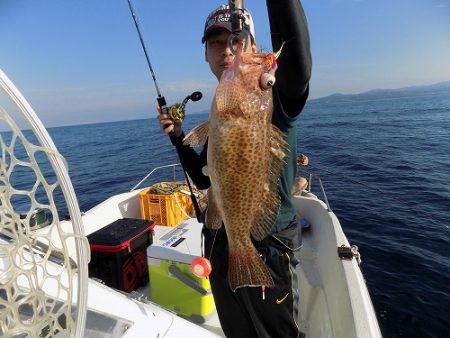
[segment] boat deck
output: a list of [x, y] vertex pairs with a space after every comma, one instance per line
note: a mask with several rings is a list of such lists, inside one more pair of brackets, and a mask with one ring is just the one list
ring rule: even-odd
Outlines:
[[[378, 324], [368, 292], [358, 264], [355, 260], [340, 260], [337, 254], [337, 247], [349, 244], [335, 215], [327, 209], [324, 203], [311, 194], [307, 193], [293, 198], [300, 215], [310, 221], [311, 227], [302, 237], [303, 246], [298, 254], [300, 263], [298, 267], [300, 298], [299, 321], [299, 328], [309, 337], [381, 337]], [[137, 196], [138, 190], [113, 196], [84, 214], [82, 218], [85, 230], [87, 235], [120, 218], [140, 218], [140, 208]], [[194, 325], [207, 329], [214, 336], [223, 336], [219, 321], [215, 312], [203, 323]], [[148, 285], [137, 290], [152, 302], [150, 289]], [[195, 219], [189, 219], [183, 222], [192, 223], [201, 226]]]

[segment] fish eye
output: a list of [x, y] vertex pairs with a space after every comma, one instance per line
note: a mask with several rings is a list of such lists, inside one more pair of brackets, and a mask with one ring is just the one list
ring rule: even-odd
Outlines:
[[271, 88], [275, 83], [275, 77], [271, 74], [269, 73], [265, 73], [261, 75], [260, 81], [260, 85], [261, 89], [265, 90]]

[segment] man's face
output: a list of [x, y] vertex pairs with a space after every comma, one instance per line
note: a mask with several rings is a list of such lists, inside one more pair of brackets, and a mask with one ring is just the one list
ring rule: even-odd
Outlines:
[[[219, 81], [223, 71], [231, 66], [234, 58], [234, 56], [229, 46], [228, 41], [229, 37], [231, 33], [225, 29], [221, 29], [209, 34], [206, 40], [206, 44], [205, 59], [209, 64], [211, 71]], [[256, 51], [256, 47], [254, 43], [253, 43], [247, 47], [247, 51]]]

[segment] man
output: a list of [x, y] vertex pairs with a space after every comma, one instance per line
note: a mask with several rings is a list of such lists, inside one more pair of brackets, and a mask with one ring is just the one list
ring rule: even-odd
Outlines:
[[[284, 41], [283, 51], [277, 62], [276, 83], [273, 89], [273, 102], [274, 106], [272, 122], [285, 134], [290, 150], [285, 167], [280, 177], [278, 189], [282, 201], [278, 216], [270, 235], [260, 242], [254, 242], [270, 271], [276, 287], [264, 290], [259, 287], [242, 287], [233, 292], [228, 285], [228, 249], [226, 233], [223, 229], [216, 231], [204, 229], [206, 258], [210, 258], [213, 270], [210, 276], [211, 285], [222, 329], [227, 337], [297, 337], [302, 335], [297, 325], [298, 307], [298, 284], [295, 267], [298, 263], [293, 253], [298, 247], [298, 227], [294, 208], [291, 201], [291, 191], [296, 174], [296, 121], [306, 102], [308, 95], [311, 70], [311, 59], [306, 19], [301, 5], [298, 0], [266, 0], [271, 31], [273, 50], [278, 51]], [[228, 43], [231, 32], [231, 18], [228, 6], [223, 5], [211, 12], [206, 21], [202, 41], [205, 45], [205, 59], [213, 73], [219, 81], [223, 70], [230, 66], [234, 57]], [[162, 113], [159, 117], [161, 129], [170, 136], [171, 141], [176, 147], [181, 161], [191, 178], [199, 189], [209, 189], [210, 182], [205, 169], [207, 144], [199, 155], [191, 148], [182, 144], [184, 133], [180, 124], [175, 124], [168, 115]], [[252, 42], [246, 49], [256, 51], [256, 45], [253, 22], [250, 14], [246, 10], [244, 27], [250, 35]]]

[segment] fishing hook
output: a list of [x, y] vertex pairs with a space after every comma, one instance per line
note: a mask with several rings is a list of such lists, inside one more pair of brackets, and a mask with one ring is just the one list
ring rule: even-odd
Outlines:
[[249, 45], [251, 40], [249, 31], [245, 27], [245, 16], [244, 11], [243, 0], [229, 0], [229, 4], [231, 15], [231, 19], [232, 31], [230, 36], [228, 40], [228, 45], [233, 54], [236, 54], [236, 49], [234, 46], [238, 43], [243, 43], [243, 49], [246, 50]]

